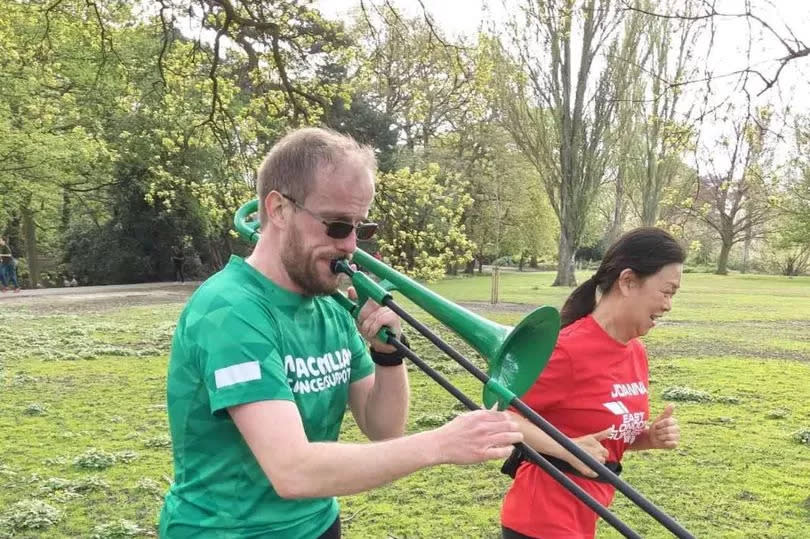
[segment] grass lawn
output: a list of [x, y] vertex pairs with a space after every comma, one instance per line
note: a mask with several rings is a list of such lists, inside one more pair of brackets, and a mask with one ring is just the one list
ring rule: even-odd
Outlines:
[[[699, 537], [810, 537], [810, 279], [761, 276], [686, 274], [672, 312], [645, 340], [651, 361], [653, 414], [663, 407], [666, 389], [679, 398], [675, 412], [682, 425], [683, 444], [674, 452], [629, 453], [622, 477]], [[181, 303], [133, 306], [90, 304], [52, 309], [44, 302], [23, 305], [0, 302], [0, 323], [4, 328], [0, 361], [0, 537], [154, 537], [155, 525], [172, 470], [165, 406], [165, 380], [168, 346]], [[498, 537], [500, 502], [510, 482], [495, 463], [464, 468], [447, 466], [426, 470], [373, 492], [341, 499], [344, 537]], [[501, 275], [500, 294], [505, 306], [489, 307], [490, 277], [449, 279], [432, 286], [439, 294], [477, 309], [487, 318], [514, 325], [532, 305], [549, 304], [560, 307], [569, 289], [550, 288], [552, 273], [506, 273]], [[435, 427], [461, 411], [450, 396], [420, 372], [412, 371], [411, 432]], [[481, 385], [418, 338], [413, 347], [475, 399], [480, 399]], [[662, 527], [618, 494], [613, 510], [643, 537], [669, 537]], [[344, 439], [360, 440], [359, 432], [349, 417], [344, 426]], [[609, 526], [600, 526], [600, 537], [619, 537]], [[470, 352], [443, 328], [440, 333]], [[808, 444], [797, 441], [804, 428]]]

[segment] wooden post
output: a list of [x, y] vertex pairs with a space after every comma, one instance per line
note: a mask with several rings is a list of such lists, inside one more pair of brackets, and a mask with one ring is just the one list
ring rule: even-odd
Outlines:
[[499, 267], [495, 266], [492, 270], [491, 289], [491, 304], [497, 304], [499, 300]]

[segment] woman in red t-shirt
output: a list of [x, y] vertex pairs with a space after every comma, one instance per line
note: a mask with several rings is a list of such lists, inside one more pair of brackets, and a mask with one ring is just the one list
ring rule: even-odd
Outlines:
[[[676, 447], [681, 436], [671, 404], [649, 424], [648, 365], [645, 349], [638, 337], [646, 334], [671, 307], [673, 295], [679, 289], [685, 252], [673, 237], [661, 229], [646, 226], [627, 233], [608, 249], [597, 272], [570, 295], [562, 309], [562, 329], [552, 356], [538, 379], [523, 398], [527, 404], [598, 460], [612, 469], [619, 469], [624, 450], [671, 449]], [[504, 500], [501, 517], [504, 538], [580, 539], [595, 537], [597, 515], [537, 466], [525, 461], [517, 469], [514, 481]], [[526, 443], [545, 455], [599, 502], [608, 507], [613, 499], [614, 486], [596, 479], [596, 474], [527, 420], [518, 415]]]

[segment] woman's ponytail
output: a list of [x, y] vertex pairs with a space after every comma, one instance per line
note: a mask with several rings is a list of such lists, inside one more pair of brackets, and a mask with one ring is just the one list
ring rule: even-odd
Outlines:
[[593, 312], [596, 304], [596, 295], [597, 283], [596, 274], [579, 286], [570, 294], [562, 308], [561, 313], [561, 327], [565, 327], [579, 319]]

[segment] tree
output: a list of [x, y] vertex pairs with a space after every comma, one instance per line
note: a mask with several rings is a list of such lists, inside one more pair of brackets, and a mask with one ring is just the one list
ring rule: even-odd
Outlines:
[[785, 183], [782, 195], [778, 198], [779, 206], [779, 215], [771, 241], [772, 247], [772, 258], [777, 270], [784, 275], [793, 276], [806, 272], [810, 267], [810, 119], [806, 116], [801, 116], [796, 119], [795, 132], [795, 155], [788, 172], [788, 179]]
[[443, 276], [447, 267], [456, 264], [463, 264], [472, 257], [472, 245], [468, 239], [462, 219], [465, 209], [472, 203], [472, 199], [465, 191], [463, 183], [456, 178], [441, 177], [439, 167], [433, 163], [424, 170], [412, 171], [406, 168], [393, 172], [379, 175], [377, 179], [377, 193], [370, 217], [381, 224], [378, 243], [379, 250], [386, 261], [393, 267], [418, 279], [433, 280]]
[[[694, 5], [690, 3], [680, 10], [670, 4], [660, 11], [635, 0], [622, 0], [625, 9], [665, 20], [678, 20], [688, 22], [710, 22], [712, 38], [708, 43], [708, 49], [712, 47], [716, 30], [720, 23], [737, 20], [747, 20], [747, 35], [735, 35], [734, 38], [746, 40], [750, 54], [754, 40], [763, 39], [775, 44], [783, 51], [781, 56], [753, 61], [749, 55], [747, 65], [734, 72], [715, 73], [708, 71], [705, 77], [682, 80], [669, 80], [669, 85], [676, 86], [698, 83], [702, 84], [731, 75], [737, 75], [748, 92], [755, 81], [759, 84], [757, 96], [763, 94], [776, 85], [784, 69], [790, 64], [810, 56], [810, 45], [796, 35], [790, 25], [785, 22], [784, 14], [777, 5], [767, 0], [746, 0], [745, 11], [723, 11], [717, 9], [717, 2], [700, 2]], [[776, 64], [769, 70], [767, 64]]]
[[[0, 227], [22, 228], [33, 286], [36, 282], [39, 245], [44, 246], [51, 258], [61, 259], [63, 244], [75, 245], [76, 232], [90, 237], [90, 245], [113, 245], [97, 236], [140, 226], [139, 219], [161, 224], [170, 232], [142, 240], [136, 247], [106, 249], [102, 254], [120, 261], [138, 251], [147, 270], [134, 272], [127, 279], [159, 279], [167, 246], [194, 232], [195, 249], [210, 269], [222, 265], [234, 248], [230, 231], [233, 212], [251, 194], [256, 167], [269, 146], [291, 125], [317, 121], [334, 100], [349, 97], [344, 81], [323, 78], [325, 67], [344, 64], [353, 51], [339, 23], [331, 23], [300, 2], [238, 1], [164, 1], [136, 6], [144, 9], [136, 14], [128, 3], [111, 0], [33, 0], [11, 3], [0, 16], [0, 43], [4, 93], [0, 97], [0, 201]], [[101, 279], [78, 250], [68, 246], [66, 264], [75, 271]], [[135, 217], [128, 207], [141, 207], [141, 201], [150, 206]], [[185, 35], [186, 27], [213, 31]]]
[[729, 253], [734, 245], [748, 238], [761, 237], [773, 213], [774, 177], [770, 169], [772, 152], [767, 139], [772, 112], [769, 108], [760, 108], [754, 116], [748, 110], [744, 118], [733, 122], [734, 139], [723, 138], [719, 145], [726, 150], [727, 155], [709, 161], [712, 173], [700, 178], [699, 192], [696, 203], [691, 208], [692, 213], [698, 216], [716, 232], [721, 242], [716, 274], [727, 274]]
[[[106, 41], [96, 39], [85, 29], [93, 18], [90, 8], [81, 3], [67, 0], [47, 6], [42, 2], [12, 3], [0, 14], [0, 48], [4, 49], [2, 73], [3, 91], [0, 96], [0, 205], [4, 210], [3, 221], [20, 224], [31, 287], [38, 286], [40, 244], [53, 247], [59, 234], [60, 206], [70, 198], [80, 201], [109, 185], [109, 173], [116, 155], [96, 129], [98, 117], [92, 113], [114, 98], [116, 92], [109, 92], [105, 75], [106, 62], [112, 54]], [[119, 20], [129, 13], [125, 6], [105, 12], [112, 19]]]
[[469, 181], [469, 192], [473, 201], [465, 213], [464, 220], [469, 237], [475, 246], [474, 258], [466, 269], [472, 273], [474, 260], [478, 262], [480, 270], [484, 262], [508, 255], [535, 261], [540, 257], [553, 257], [558, 229], [551, 209], [536, 172], [506, 131], [496, 123], [486, 122], [465, 126], [462, 130], [439, 137], [439, 147], [446, 143], [448, 152], [440, 162]]
[[[660, 201], [666, 189], [671, 185], [680, 164], [681, 154], [690, 146], [691, 130], [688, 120], [691, 110], [685, 112], [678, 110], [682, 90], [677, 84], [694, 74], [694, 51], [698, 26], [691, 20], [661, 18], [650, 20], [646, 17], [637, 17], [638, 23], [646, 25], [644, 55], [640, 63], [644, 71], [650, 75], [647, 90], [638, 102], [641, 115], [640, 127], [642, 144], [640, 160], [642, 166], [635, 171], [639, 174], [634, 179], [640, 200], [636, 205], [639, 210], [641, 225], [652, 226], [657, 225], [660, 209]], [[692, 1], [685, 4], [686, 13], [690, 13], [693, 8]], [[666, 81], [673, 81], [676, 85], [669, 87]]]
[[360, 74], [364, 93], [382, 114], [392, 119], [393, 124], [404, 140], [405, 147], [410, 153], [430, 148], [433, 137], [442, 132], [452, 131], [461, 127], [465, 117], [482, 113], [477, 91], [474, 55], [475, 49], [461, 45], [449, 44], [427, 18], [406, 18], [388, 2], [382, 7], [364, 9], [354, 29], [363, 52]]
[[625, 30], [623, 13], [614, 3], [606, 0], [567, 0], [538, 3], [527, 1], [521, 2], [520, 15], [510, 20], [508, 42], [494, 44], [495, 82], [498, 86], [498, 100], [504, 123], [514, 140], [537, 170], [560, 225], [557, 275], [553, 284], [559, 286], [575, 286], [574, 256], [583, 236], [585, 220], [605, 175], [609, 151], [604, 137], [614, 117], [618, 96], [612, 95], [610, 83], [613, 71], [625, 68], [624, 62], [608, 57], [603, 64], [595, 61], [600, 52], [621, 38]]

